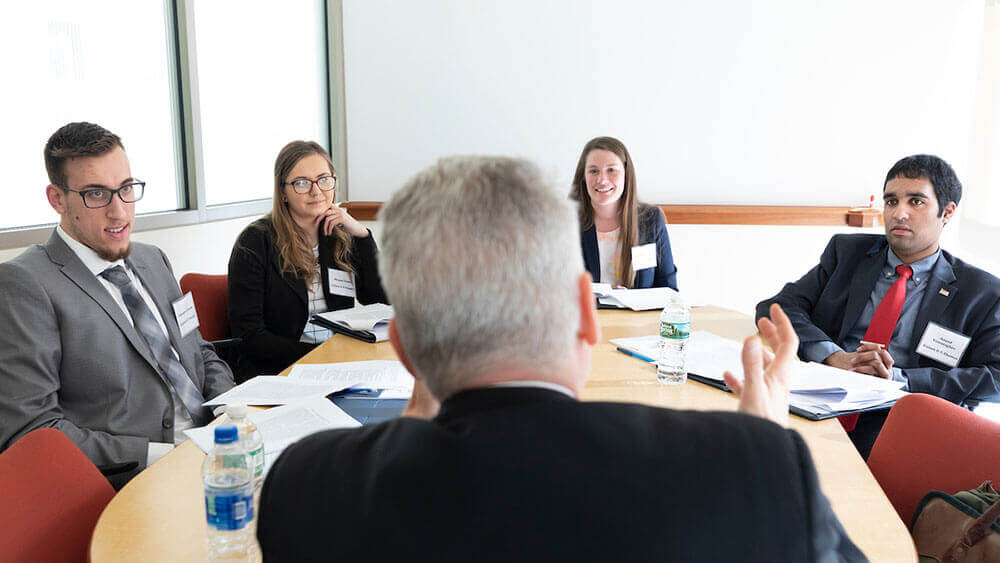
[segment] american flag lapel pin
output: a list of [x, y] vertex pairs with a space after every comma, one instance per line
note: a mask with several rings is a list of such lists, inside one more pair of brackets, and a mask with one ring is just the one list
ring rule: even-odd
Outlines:
[[943, 288], [939, 290], [939, 294], [943, 296], [949, 296], [950, 294], [951, 293], [947, 290]]

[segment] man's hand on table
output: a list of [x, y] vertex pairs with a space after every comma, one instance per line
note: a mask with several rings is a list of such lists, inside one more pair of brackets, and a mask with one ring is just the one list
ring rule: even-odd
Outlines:
[[839, 351], [833, 353], [824, 360], [825, 364], [838, 368], [891, 380], [894, 361], [886, 349], [876, 344], [870, 343], [862, 343], [854, 353]]

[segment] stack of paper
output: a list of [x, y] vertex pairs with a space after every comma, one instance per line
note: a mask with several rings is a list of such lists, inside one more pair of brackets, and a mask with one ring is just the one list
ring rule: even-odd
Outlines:
[[413, 391], [414, 381], [413, 376], [397, 361], [373, 360], [375, 361], [365, 361], [318, 364], [298, 364], [293, 367], [288, 378], [300, 382], [322, 383], [342, 388], [351, 387], [355, 389], [378, 389], [404, 391], [408, 394]]
[[354, 382], [314, 381], [303, 381], [280, 376], [257, 376], [204, 403], [204, 406], [214, 406], [236, 404], [267, 406], [288, 404], [301, 400], [314, 397], [323, 397], [352, 386]]
[[395, 313], [390, 305], [379, 303], [351, 308], [321, 313], [312, 317], [313, 322], [328, 329], [370, 342], [381, 342], [388, 339], [388, 325]]
[[[792, 367], [789, 384], [791, 391], [790, 402], [793, 412], [812, 418], [827, 418], [837, 414], [891, 405], [906, 393], [901, 390], [903, 382], [887, 380], [812, 362], [802, 362], [796, 360]], [[698, 379], [722, 385], [724, 371], [731, 371], [738, 379], [743, 379], [742, 352], [742, 343], [721, 337], [705, 331], [693, 331], [688, 345], [685, 363], [688, 373]], [[634, 354], [650, 358], [657, 358], [658, 336], [649, 336], [626, 338], [610, 340], [613, 344]]]
[[[592, 283], [592, 291], [602, 306], [640, 311], [663, 309], [667, 304], [671, 296], [678, 293], [674, 290], [668, 287], [637, 289], [612, 289], [611, 284], [599, 283]], [[688, 302], [690, 308], [698, 305]]]
[[[308, 435], [327, 429], [359, 427], [360, 423], [351, 417], [325, 397], [315, 397], [311, 399], [301, 401], [264, 411], [252, 412], [249, 416], [264, 437], [265, 473], [286, 447]], [[201, 449], [207, 453], [214, 444], [214, 426], [207, 426], [188, 430], [184, 433]]]

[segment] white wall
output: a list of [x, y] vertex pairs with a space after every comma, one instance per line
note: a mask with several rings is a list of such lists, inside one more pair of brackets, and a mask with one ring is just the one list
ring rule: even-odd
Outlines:
[[900, 157], [922, 151], [941, 155], [965, 178], [984, 18], [983, 0], [756, 0], [749, 2], [538, 0], [471, 2], [464, 0], [343, 0], [345, 94], [350, 199], [383, 201], [412, 173], [446, 154], [502, 154], [530, 157], [567, 187], [583, 143], [599, 134], [619, 137], [628, 146], [636, 164], [640, 197], [649, 203], [859, 205], [880, 192], [885, 172]]

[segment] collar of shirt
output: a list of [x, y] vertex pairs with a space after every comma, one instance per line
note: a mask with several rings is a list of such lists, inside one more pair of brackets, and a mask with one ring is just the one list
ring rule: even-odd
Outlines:
[[[909, 264], [913, 272], [911, 279], [914, 285], [919, 285], [924, 282], [933, 269], [939, 258], [941, 251], [939, 247], [934, 254], [917, 261]], [[887, 258], [887, 264], [883, 271], [885, 277], [896, 277], [895, 268], [904, 263], [894, 253], [891, 249], [888, 249]]]
[[511, 381], [494, 384], [487, 387], [492, 388], [542, 388], [562, 393], [576, 400], [575, 394], [568, 388], [561, 385], [545, 381], [529, 380], [521, 380], [517, 381]]
[[93, 250], [85, 245], [74, 239], [59, 226], [56, 226], [56, 232], [84, 264], [86, 268], [96, 276], [108, 268], [113, 266], [120, 265], [124, 268], [131, 278], [130, 268], [128, 268], [123, 259], [112, 262], [103, 259]]

